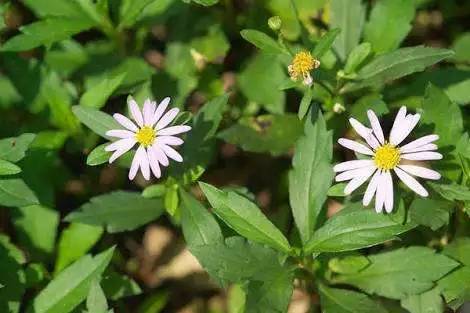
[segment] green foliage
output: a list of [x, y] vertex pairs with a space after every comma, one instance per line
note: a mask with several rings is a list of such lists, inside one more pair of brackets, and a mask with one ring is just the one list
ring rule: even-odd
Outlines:
[[373, 300], [364, 294], [353, 291], [334, 288], [329, 288], [323, 285], [320, 285], [320, 292], [322, 307], [327, 311], [337, 313], [356, 312], [373, 313], [373, 312], [384, 313], [388, 311], [380, 305], [380, 303]]

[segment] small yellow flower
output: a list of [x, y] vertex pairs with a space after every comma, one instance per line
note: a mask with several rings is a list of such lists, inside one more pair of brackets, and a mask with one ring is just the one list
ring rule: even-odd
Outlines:
[[295, 55], [291, 63], [288, 67], [288, 71], [290, 76], [292, 80], [296, 81], [300, 78], [302, 78], [304, 84], [308, 86], [312, 85], [313, 81], [312, 76], [311, 78], [310, 72], [320, 66], [320, 61], [314, 58], [309, 52], [305, 51], [301, 51]]

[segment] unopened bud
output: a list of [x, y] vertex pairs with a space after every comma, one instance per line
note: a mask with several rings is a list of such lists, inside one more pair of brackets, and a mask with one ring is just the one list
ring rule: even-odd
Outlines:
[[282, 21], [280, 17], [278, 16], [274, 16], [268, 19], [268, 26], [274, 31], [279, 31], [282, 25]]

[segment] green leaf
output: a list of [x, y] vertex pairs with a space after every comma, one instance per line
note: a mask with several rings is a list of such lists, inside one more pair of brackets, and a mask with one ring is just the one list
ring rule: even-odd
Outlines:
[[354, 273], [358, 272], [368, 266], [370, 262], [367, 257], [360, 255], [349, 255], [344, 257], [339, 258], [337, 257], [329, 260], [328, 265], [329, 269], [333, 271], [333, 272], [345, 274]]
[[470, 266], [465, 266], [458, 269], [449, 274], [438, 281], [438, 286], [447, 304], [453, 308], [456, 309], [461, 306], [465, 302], [470, 300], [470, 287], [468, 283], [470, 280]]
[[169, 295], [168, 291], [159, 291], [152, 294], [149, 296], [140, 304], [138, 308], [137, 313], [158, 313], [162, 312], [166, 305], [169, 300]]
[[36, 297], [33, 301], [30, 312], [38, 313], [63, 313], [70, 312], [86, 298], [92, 283], [99, 279], [111, 260], [114, 251], [114, 247], [94, 257], [88, 255], [84, 256], [63, 271], [48, 284]]
[[427, 67], [447, 58], [451, 57], [454, 53], [450, 50], [420, 46], [413, 47], [401, 48], [394, 51], [377, 56], [369, 63], [359, 70], [356, 77], [357, 82], [347, 83], [341, 90], [342, 93], [353, 91], [366, 87], [373, 86], [380, 86], [388, 82], [413, 73], [422, 71]]
[[38, 199], [31, 189], [26, 185], [22, 179], [0, 179], [0, 205], [11, 207], [19, 207], [31, 205], [39, 203]]
[[325, 121], [321, 113], [318, 114], [312, 109], [304, 125], [304, 136], [297, 141], [295, 148], [295, 153], [293, 159], [293, 168], [289, 174], [289, 190], [290, 202], [295, 222], [299, 231], [303, 243], [308, 242], [312, 235], [316, 226], [317, 217], [320, 213], [333, 177], [334, 175], [331, 164], [332, 154], [332, 133], [327, 130]]
[[137, 21], [142, 12], [150, 3], [154, 2], [154, 0], [125, 0], [121, 2], [120, 11], [120, 22], [118, 27], [119, 29], [123, 28], [127, 28], [133, 26]]
[[107, 273], [101, 282], [102, 287], [107, 297], [113, 300], [118, 300], [127, 297], [141, 294], [143, 292], [139, 286], [134, 280], [127, 276], [119, 274], [113, 271], [109, 272], [111, 273]]
[[409, 297], [401, 301], [401, 305], [411, 313], [440, 313], [444, 312], [444, 307], [442, 299], [438, 288], [434, 288], [429, 291], [425, 292], [421, 294], [409, 296]]
[[12, 218], [17, 234], [20, 243], [27, 248], [33, 259], [43, 259], [53, 253], [57, 231], [57, 229], [59, 222], [59, 216], [58, 212], [46, 207], [38, 205], [26, 206], [28, 207], [12, 208]]
[[72, 223], [62, 231], [58, 244], [58, 248], [54, 272], [56, 274], [60, 272], [70, 264], [84, 255], [96, 244], [103, 234], [103, 229], [102, 227], [76, 223]]
[[359, 121], [365, 124], [369, 124], [370, 123], [367, 116], [367, 110], [372, 109], [378, 117], [389, 113], [389, 110], [386, 103], [382, 100], [383, 96], [381, 94], [373, 93], [364, 96], [358, 99], [350, 110], [350, 115]]
[[287, 52], [282, 48], [279, 43], [269, 36], [264, 33], [257, 30], [251, 29], [243, 29], [240, 33], [243, 38], [247, 41], [251, 43], [258, 48], [267, 53], [280, 54], [284, 54]]
[[31, 145], [31, 148], [42, 149], [53, 150], [57, 150], [63, 147], [64, 144], [68, 137], [68, 133], [64, 131], [42, 131], [37, 133], [35, 138]]
[[433, 287], [433, 283], [456, 267], [458, 263], [443, 255], [435, 253], [436, 252], [428, 247], [415, 247], [403, 248], [383, 253], [373, 255], [369, 255], [370, 265], [361, 271], [356, 273], [339, 275], [333, 279], [335, 283], [349, 284], [357, 287], [371, 294], [375, 294], [389, 298], [396, 299], [404, 299], [412, 295], [419, 294]]
[[333, 44], [333, 45], [341, 60], [345, 61], [349, 54], [359, 43], [362, 32], [363, 25], [365, 17], [365, 9], [360, 0], [332, 0], [330, 4], [331, 16], [330, 28], [339, 28], [341, 31]]
[[380, 303], [373, 300], [366, 295], [361, 293], [349, 290], [333, 288], [329, 288], [321, 283], [319, 289], [322, 308], [323, 312], [334, 313], [387, 313], [387, 311]]
[[411, 22], [413, 21], [415, 14], [415, 5], [413, 1], [405, 0], [381, 0], [376, 2], [371, 12], [369, 19], [364, 28], [364, 33], [365, 41], [370, 42], [373, 48], [376, 53], [382, 53], [391, 51], [397, 49], [410, 31], [412, 27]]
[[357, 210], [348, 210], [335, 215], [326, 222], [323, 226], [316, 230], [312, 237], [305, 245], [305, 253], [310, 254], [316, 252], [336, 252], [354, 250], [379, 244], [389, 240], [395, 239], [397, 235], [405, 232], [417, 226], [413, 224], [407, 224], [403, 225], [395, 222], [388, 216], [383, 214], [378, 214], [374, 211], [369, 209], [359, 209]]
[[448, 245], [443, 249], [443, 253], [457, 260], [467, 266], [470, 266], [470, 238], [468, 237], [460, 237], [462, 238], [457, 238]]
[[455, 60], [459, 61], [460, 62], [469, 62], [470, 60], [470, 32], [464, 32], [466, 33], [461, 33], [458, 37], [453, 43], [452, 48], [455, 52]]
[[205, 183], [200, 183], [200, 186], [205, 194], [215, 213], [228, 225], [243, 236], [250, 240], [268, 245], [282, 252], [289, 253], [291, 249], [289, 243], [285, 237], [266, 217], [254, 203], [234, 192], [225, 192]]
[[221, 26], [217, 24], [213, 24], [208, 30], [206, 35], [199, 37], [193, 39], [190, 44], [193, 50], [200, 54], [204, 57], [206, 61], [218, 63], [218, 60], [223, 59], [226, 55], [230, 48], [230, 43]]
[[97, 280], [94, 280], [89, 288], [89, 292], [86, 301], [86, 305], [88, 313], [107, 313], [108, 311], [108, 306], [106, 298], [104, 293]]
[[[422, 122], [426, 124], [434, 124], [434, 133], [439, 134], [439, 145], [455, 145], [456, 138], [460, 138], [461, 134], [463, 131], [463, 121], [461, 112], [459, 106], [451, 101], [445, 93], [440, 89], [431, 84], [430, 83], [426, 89], [424, 98], [422, 104]], [[449, 123], [450, 119], [453, 123]]]
[[286, 153], [295, 141], [299, 138], [302, 133], [302, 125], [297, 116], [292, 114], [286, 114], [284, 115], [263, 115], [256, 117], [248, 117], [240, 119], [238, 123], [220, 132], [217, 136], [232, 144], [240, 146], [244, 150], [251, 152], [268, 153], [275, 155]]
[[25, 285], [26, 281], [25, 274], [22, 268], [22, 264], [26, 262], [23, 252], [11, 243], [9, 237], [0, 233], [0, 266], [2, 273], [0, 276], [0, 285], [3, 286], [0, 290], [0, 312], [19, 313], [23, 295], [25, 291]]
[[45, 17], [49, 16], [56, 17], [60, 16], [78, 18], [83, 16], [83, 12], [80, 10], [75, 1], [51, 0], [23, 0], [23, 3], [34, 12], [37, 16], [41, 17]]
[[190, 248], [194, 246], [214, 244], [223, 242], [223, 236], [220, 228], [217, 222], [210, 212], [197, 200], [192, 196], [180, 188], [180, 196], [182, 201], [181, 210], [181, 222], [185, 239]]
[[0, 159], [15, 163], [19, 161], [24, 158], [29, 147], [35, 138], [35, 134], [26, 133], [16, 137], [0, 139]]
[[108, 162], [109, 159], [112, 153], [113, 152], [105, 151], [106, 146], [110, 145], [108, 144], [110, 143], [106, 143], [100, 145], [93, 149], [87, 157], [86, 163], [90, 166], [96, 166]]
[[22, 34], [16, 36], [6, 41], [0, 49], [2, 51], [24, 51], [32, 49], [42, 45], [51, 45], [51, 44], [68, 38], [76, 34], [89, 29], [94, 26], [94, 23], [88, 19], [80, 19], [65, 17], [53, 17], [36, 22], [20, 28]]
[[159, 198], [164, 196], [166, 191], [166, 186], [164, 183], [160, 183], [158, 184], [154, 184], [147, 187], [143, 190], [142, 195], [143, 197], [148, 198]]
[[179, 176], [183, 178], [184, 183], [188, 184], [198, 179], [202, 174], [213, 158], [215, 150], [215, 135], [221, 121], [228, 102], [228, 94], [217, 97], [206, 103], [193, 118], [192, 127], [191, 131], [186, 136], [185, 143], [180, 151], [185, 161], [181, 163], [173, 165], [170, 172], [173, 176]]
[[366, 42], [355, 47], [348, 56], [346, 64], [344, 68], [344, 73], [349, 74], [353, 73], [359, 68], [369, 55], [371, 51], [371, 44]]
[[122, 128], [111, 116], [103, 112], [93, 108], [81, 106], [73, 106], [72, 110], [79, 120], [94, 132], [102, 137], [108, 139], [112, 139], [104, 134], [109, 130]]
[[299, 119], [302, 120], [308, 112], [310, 108], [314, 93], [313, 90], [313, 88], [309, 88], [305, 91], [299, 106], [298, 115]]
[[218, 0], [191, 0], [194, 2], [201, 5], [206, 6], [211, 6], [216, 4], [220, 1]]
[[321, 59], [325, 53], [327, 53], [330, 49], [333, 44], [334, 41], [338, 35], [339, 33], [340, 35], [341, 30], [337, 28], [330, 30], [320, 38], [320, 39], [315, 46], [312, 53], [313, 57], [317, 59]]
[[[278, 56], [271, 54], [259, 53], [249, 61], [247, 65], [239, 74], [237, 79], [240, 90], [247, 99], [263, 106], [268, 112], [280, 114], [284, 112], [285, 102], [285, 93], [277, 87], [282, 83], [286, 76], [283, 66], [280, 62]], [[269, 68], [269, 75], [266, 75], [265, 69]], [[252, 87], [256, 85], [256, 89]]]
[[117, 89], [123, 81], [127, 73], [123, 73], [113, 77], [108, 77], [102, 80], [98, 85], [92, 86], [84, 93], [80, 99], [80, 105], [97, 109], [104, 107], [108, 99]]
[[0, 159], [0, 176], [3, 175], [12, 175], [17, 174], [21, 172], [21, 168], [13, 163]]
[[448, 224], [451, 210], [455, 206], [451, 202], [439, 200], [416, 198], [411, 204], [409, 209], [409, 213], [411, 221], [417, 224], [424, 225], [429, 227], [433, 230], [436, 230], [445, 225]]
[[450, 201], [457, 201], [455, 200], [464, 201], [470, 201], [470, 190], [468, 187], [456, 184], [455, 183], [447, 185], [443, 184], [432, 183], [428, 183], [432, 188], [444, 198]]
[[158, 218], [163, 212], [163, 202], [159, 199], [147, 199], [143, 197], [138, 193], [132, 192], [119, 191], [95, 197], [75, 211], [66, 216], [65, 220], [69, 222], [75, 222], [93, 225], [105, 226], [107, 231], [112, 233], [135, 229], [149, 222]]

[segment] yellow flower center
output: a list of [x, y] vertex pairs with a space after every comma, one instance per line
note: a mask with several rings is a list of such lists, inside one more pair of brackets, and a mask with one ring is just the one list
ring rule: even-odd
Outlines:
[[301, 51], [294, 56], [292, 63], [290, 67], [290, 73], [292, 77], [292, 78], [296, 79], [297, 77], [301, 75], [303, 76], [308, 75], [309, 72], [316, 68], [318, 68], [320, 64], [319, 61], [314, 58], [310, 53], [310, 52], [305, 51]]
[[397, 166], [400, 160], [400, 152], [398, 148], [389, 143], [387, 143], [377, 149], [373, 158], [376, 165], [379, 169], [384, 170], [388, 170], [392, 169]]
[[135, 137], [138, 143], [145, 147], [152, 145], [156, 137], [156, 132], [153, 128], [146, 126], [143, 127], [136, 132]]

